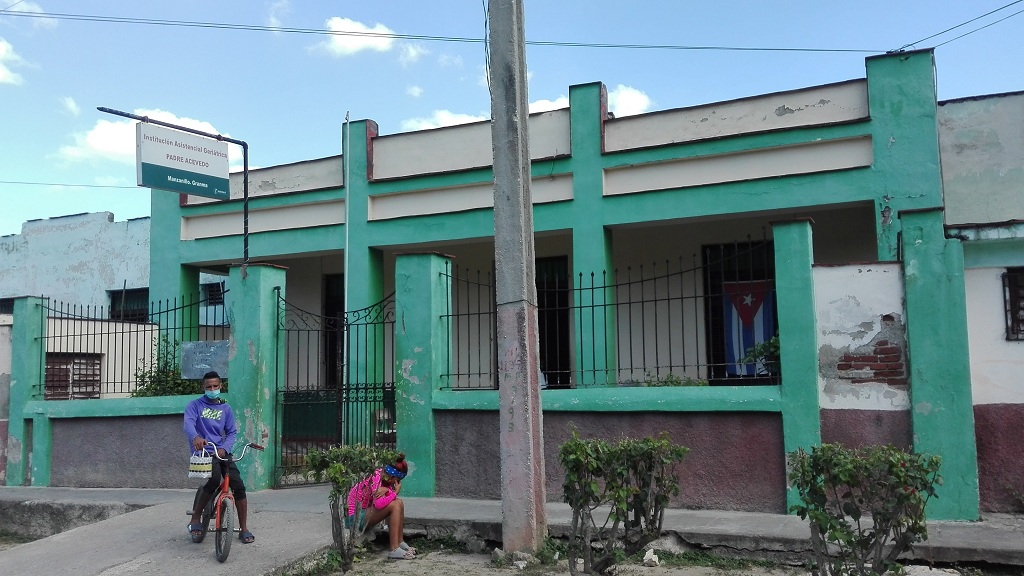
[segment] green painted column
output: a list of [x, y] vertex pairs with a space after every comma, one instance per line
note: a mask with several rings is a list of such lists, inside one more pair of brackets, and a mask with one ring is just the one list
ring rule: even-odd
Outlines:
[[[371, 193], [373, 141], [377, 134], [377, 124], [371, 120], [358, 120], [349, 125], [348, 144], [344, 152], [344, 160], [348, 165], [345, 184], [346, 214], [345, 232], [346, 314], [349, 323], [347, 335], [348, 356], [344, 384], [353, 390], [352, 397], [374, 401], [382, 400], [383, 391], [380, 383], [392, 380], [387, 371], [390, 367], [379, 361], [379, 352], [386, 344], [385, 335], [379, 324], [373, 324], [372, 319], [377, 316], [384, 297], [384, 275], [383, 252], [369, 245], [373, 233], [368, 219], [369, 199]], [[365, 442], [372, 437], [372, 411], [365, 403], [353, 402], [347, 405], [341, 441], [347, 444]]]
[[604, 287], [614, 283], [614, 267], [611, 232], [604, 227], [603, 205], [603, 123], [607, 113], [607, 97], [605, 88], [600, 82], [570, 87], [571, 167], [573, 178], [573, 276], [574, 296], [575, 364], [576, 386], [600, 386], [614, 383], [616, 364], [615, 336], [614, 291]]
[[[775, 256], [776, 290], [780, 347], [782, 414], [784, 449], [788, 453], [799, 448], [807, 449], [821, 443], [821, 433], [818, 388], [818, 359], [817, 328], [814, 305], [812, 226], [810, 218], [791, 221], [772, 223]], [[800, 502], [796, 490], [791, 488], [787, 493], [787, 507]]]
[[273, 487], [275, 466], [274, 456], [277, 452], [280, 411], [276, 410], [277, 382], [284, 379], [284, 341], [278, 338], [278, 295], [285, 297], [286, 270], [281, 267], [264, 264], [252, 264], [246, 267], [236, 266], [228, 271], [234, 297], [230, 299], [229, 319], [231, 326], [228, 369], [229, 391], [227, 398], [239, 422], [239, 442], [248, 441], [263, 444], [267, 449], [263, 452], [255, 452], [240, 463], [239, 468], [248, 489], [257, 490]]
[[35, 470], [29, 471], [26, 466], [31, 451], [33, 468], [39, 468], [48, 483], [50, 454], [48, 449], [49, 441], [39, 446], [45, 449], [45, 453], [36, 451], [38, 436], [49, 436], [47, 425], [41, 430], [27, 426], [24, 412], [28, 402], [43, 399], [46, 317], [44, 309], [46, 299], [35, 297], [23, 297], [14, 300], [12, 333], [11, 376], [9, 403], [8, 441], [6, 472], [6, 482], [7, 486], [40, 485]]
[[942, 206], [942, 195], [939, 153], [934, 54], [931, 49], [875, 56], [865, 59], [873, 151], [872, 178], [871, 188], [874, 192], [878, 260], [883, 261], [896, 261], [901, 220], [897, 216], [901, 211]]
[[431, 497], [435, 495], [436, 470], [435, 427], [432, 401], [433, 393], [441, 387], [440, 375], [448, 370], [451, 361], [450, 330], [443, 316], [449, 308], [449, 280], [446, 273], [450, 265], [450, 258], [435, 254], [411, 254], [399, 256], [396, 261], [395, 284], [395, 349], [397, 448], [405, 454], [414, 471], [403, 484], [403, 494], [420, 497]]
[[930, 501], [927, 510], [928, 519], [937, 520], [977, 520], [980, 515], [977, 455], [969, 360], [963, 250], [959, 241], [945, 238], [942, 210], [935, 209], [900, 213], [907, 326], [913, 447], [916, 452], [942, 456], [941, 474], [945, 482], [938, 489], [938, 498]]

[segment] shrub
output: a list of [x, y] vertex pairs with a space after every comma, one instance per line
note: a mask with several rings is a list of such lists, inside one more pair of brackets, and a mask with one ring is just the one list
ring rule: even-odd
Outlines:
[[778, 335], [776, 335], [747, 349], [746, 354], [739, 362], [743, 364], [748, 364], [752, 363], [756, 364], [755, 371], [760, 375], [767, 375], [774, 384], [780, 381], [781, 364], [780, 359], [780, 344]]
[[789, 480], [803, 502], [792, 507], [792, 511], [810, 522], [812, 546], [819, 576], [881, 574], [894, 567], [899, 556], [910, 550], [915, 543], [926, 540], [925, 506], [942, 480], [938, 473], [941, 461], [938, 456], [909, 453], [891, 446], [874, 446], [853, 450], [836, 444], [824, 444], [807, 452], [801, 449], [788, 454]]
[[[683, 459], [689, 449], [671, 443], [665, 432], [657, 438], [627, 439], [612, 443], [599, 439], [583, 440], [574, 429], [571, 438], [559, 448], [559, 458], [566, 472], [563, 488], [564, 499], [572, 508], [573, 514], [567, 555], [571, 574], [606, 574], [619, 559], [633, 555], [661, 535], [664, 510], [671, 496], [679, 493], [678, 479], [672, 472], [673, 465]], [[600, 507], [608, 507], [607, 516], [599, 527], [593, 514]], [[576, 564], [582, 559], [582, 573]]]
[[356, 510], [356, 516], [360, 521], [344, 522], [347, 517], [347, 496], [354, 486], [386, 463], [394, 462], [398, 454], [395, 450], [372, 446], [360, 445], [342, 446], [338, 445], [324, 450], [313, 450], [306, 454], [306, 471], [317, 481], [328, 480], [333, 485], [329, 497], [329, 504], [332, 521], [332, 532], [334, 549], [341, 555], [341, 569], [343, 573], [351, 569], [355, 556], [355, 545], [364, 528], [361, 524], [362, 514], [360, 510]]

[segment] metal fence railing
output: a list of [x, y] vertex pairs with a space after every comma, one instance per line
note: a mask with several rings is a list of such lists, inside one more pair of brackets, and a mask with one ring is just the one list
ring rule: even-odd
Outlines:
[[[777, 383], [777, 361], [746, 358], [759, 347], [765, 347], [777, 332], [774, 278], [774, 257], [770, 240], [752, 241], [705, 245], [698, 255], [592, 274], [560, 275], [557, 267], [538, 264], [537, 286], [541, 387], [552, 388], [607, 386], [752, 385]], [[444, 273], [448, 280], [450, 309], [442, 316], [449, 328], [451, 355], [448, 369], [441, 375], [443, 387], [455, 390], [493, 389], [497, 388], [494, 289], [491, 273], [450, 270]]]
[[180, 349], [185, 342], [223, 340], [229, 337], [230, 329], [223, 303], [216, 304], [194, 297], [152, 302], [145, 318], [113, 319], [111, 309], [104, 306], [78, 305], [44, 299], [39, 321], [45, 324], [42, 357], [44, 397], [49, 400], [60, 399], [86, 399], [129, 396], [140, 383], [160, 379], [181, 378]]

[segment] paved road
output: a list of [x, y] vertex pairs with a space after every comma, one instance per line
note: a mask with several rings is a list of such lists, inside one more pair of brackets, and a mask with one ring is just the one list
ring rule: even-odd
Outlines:
[[[91, 521], [58, 534], [0, 552], [0, 575], [104, 576], [158, 574], [198, 574], [223, 568], [215, 561], [211, 539], [193, 545], [185, 529], [189, 519], [184, 512], [192, 505], [193, 490], [122, 490], [0, 487], [0, 529], [29, 518], [49, 527], [58, 519], [66, 525]], [[235, 540], [227, 563], [234, 574], [268, 575], [330, 545], [331, 531], [326, 485], [250, 492], [250, 526], [257, 540], [247, 546]], [[808, 525], [794, 516], [720, 511], [668, 510], [664, 524], [668, 543], [737, 550], [741, 552], [794, 558], [807, 552]], [[929, 522], [930, 541], [917, 549], [917, 557], [939, 562], [984, 561], [1024, 566], [1024, 519], [1018, 516], [994, 515], [983, 522]], [[502, 503], [495, 501], [407, 498], [407, 527], [433, 535], [452, 535], [480, 539], [500, 540]], [[566, 504], [548, 504], [548, 524], [553, 535], [565, 535], [571, 514]], [[96, 510], [109, 510], [115, 516], [97, 521]]]

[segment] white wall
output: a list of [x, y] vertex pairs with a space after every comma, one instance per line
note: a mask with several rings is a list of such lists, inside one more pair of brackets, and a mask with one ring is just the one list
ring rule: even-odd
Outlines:
[[963, 99], [940, 103], [937, 111], [942, 174], [945, 202], [946, 224], [980, 224], [1024, 219], [1024, 92]]
[[[905, 342], [905, 313], [903, 307], [903, 287], [900, 263], [875, 263], [870, 264], [835, 266], [817, 266], [813, 268], [814, 295], [819, 355], [819, 401], [821, 409], [898, 410], [909, 409], [909, 396], [906, 388], [897, 388], [882, 382], [852, 383], [850, 379], [840, 377], [837, 365], [844, 354], [870, 354], [873, 343], [881, 339]], [[886, 314], [896, 319], [896, 327], [886, 326], [881, 320]]]
[[23, 225], [21, 234], [0, 237], [0, 252], [3, 256], [3, 264], [0, 268], [0, 297], [33, 296], [45, 295], [53, 300], [79, 305], [104, 306], [110, 305], [106, 290], [147, 287], [149, 282], [150, 220], [145, 217], [116, 223], [111, 212], [100, 212], [29, 221]]
[[967, 314], [972, 390], [974, 404], [1024, 403], [1024, 342], [1005, 340], [1006, 329], [1002, 279], [1004, 268], [965, 269], [965, 282], [967, 298]]

